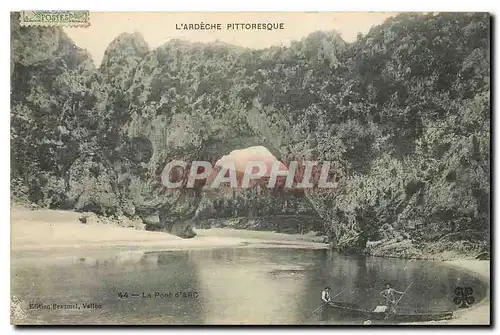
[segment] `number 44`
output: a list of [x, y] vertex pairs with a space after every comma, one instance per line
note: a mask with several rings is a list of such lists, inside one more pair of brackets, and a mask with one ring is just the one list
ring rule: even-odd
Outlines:
[[118, 295], [119, 298], [128, 298], [128, 292], [122, 293], [124, 292], [119, 292]]

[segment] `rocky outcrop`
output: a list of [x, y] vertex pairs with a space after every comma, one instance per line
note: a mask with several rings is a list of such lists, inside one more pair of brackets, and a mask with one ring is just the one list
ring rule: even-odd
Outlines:
[[[95, 68], [87, 52], [79, 48], [59, 28], [19, 27], [18, 13], [11, 14], [11, 151], [12, 195], [44, 207], [92, 211], [110, 216], [158, 217], [148, 226], [188, 237], [200, 202], [198, 196], [164, 192], [158, 176], [168, 160], [206, 160], [212, 163], [233, 150], [259, 145], [278, 152], [277, 158], [291, 160], [297, 155], [305, 159], [335, 162], [340, 193], [318, 193], [310, 200], [325, 222], [324, 226], [334, 249], [361, 254], [368, 241], [409, 241], [417, 248], [426, 243], [456, 248], [481, 248], [490, 242], [490, 16], [486, 13], [403, 14], [392, 18], [351, 43], [344, 42], [337, 33], [315, 33], [287, 46], [277, 46], [262, 50], [253, 50], [216, 43], [204, 44], [172, 40], [151, 51], [140, 34], [121, 34], [109, 45], [99, 70]], [[283, 210], [279, 202], [266, 201], [258, 202], [243, 196], [224, 217], [272, 215]], [[253, 221], [254, 226], [267, 226], [266, 222]], [[254, 213], [258, 206], [266, 213]]]

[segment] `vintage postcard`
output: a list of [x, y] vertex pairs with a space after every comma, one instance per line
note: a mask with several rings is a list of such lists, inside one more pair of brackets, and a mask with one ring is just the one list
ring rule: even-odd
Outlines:
[[298, 12], [223, 12], [217, 13], [46, 11], [11, 12], [11, 323], [15, 325], [359, 325], [490, 325], [490, 121], [491, 18], [489, 13]]

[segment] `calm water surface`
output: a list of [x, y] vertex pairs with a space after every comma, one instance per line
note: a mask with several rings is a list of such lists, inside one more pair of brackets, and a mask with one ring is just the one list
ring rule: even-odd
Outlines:
[[[363, 308], [372, 309], [380, 303], [380, 292], [388, 280], [397, 289], [403, 291], [410, 283], [414, 283], [399, 305], [401, 309], [416, 311], [444, 311], [457, 309], [452, 301], [456, 286], [473, 286], [476, 302], [483, 298], [487, 288], [480, 281], [465, 273], [439, 263], [367, 257], [363, 258], [342, 256], [322, 250], [264, 249], [235, 248], [207, 250], [158, 252], [129, 251], [83, 252], [68, 254], [42, 253], [12, 253], [11, 292], [22, 301], [29, 323], [112, 324], [300, 324], [319, 323], [312, 311], [320, 305], [321, 290], [327, 284], [331, 286], [333, 295], [342, 292], [337, 300], [359, 304]], [[29, 303], [49, 305], [58, 304], [80, 307], [73, 309], [39, 309]], [[343, 320], [332, 319], [330, 323], [343, 323]], [[83, 303], [92, 304], [94, 308], [84, 308]]]

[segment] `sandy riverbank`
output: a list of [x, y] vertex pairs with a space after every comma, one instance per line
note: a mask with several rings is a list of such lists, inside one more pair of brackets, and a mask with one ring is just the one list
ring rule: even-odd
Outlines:
[[328, 244], [320, 243], [321, 237], [296, 234], [292, 235], [269, 232], [252, 231], [229, 229], [201, 229], [197, 230], [198, 235], [192, 239], [186, 239], [160, 232], [152, 232], [110, 225], [94, 224], [84, 224], [79, 221], [80, 213], [52, 210], [30, 210], [23, 208], [12, 208], [11, 213], [11, 251], [41, 251], [53, 250], [109, 248], [130, 247], [148, 249], [174, 250], [208, 248], [225, 247], [283, 247], [292, 248], [323, 249], [328, 248]]

